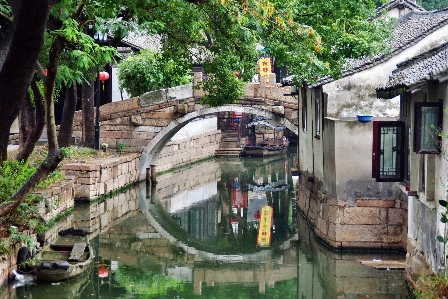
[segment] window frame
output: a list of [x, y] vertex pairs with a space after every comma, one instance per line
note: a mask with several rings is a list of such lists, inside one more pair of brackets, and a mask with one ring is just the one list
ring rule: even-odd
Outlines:
[[[405, 144], [406, 138], [406, 127], [404, 122], [400, 121], [373, 121], [373, 133], [372, 156], [372, 178], [375, 178], [377, 182], [403, 182], [405, 175], [405, 168], [406, 156], [407, 156]], [[380, 165], [381, 159], [380, 160], [381, 132], [381, 127], [395, 127], [399, 129], [402, 135], [396, 137], [397, 154], [396, 166], [398, 175], [394, 177], [381, 177], [380, 171], [381, 169]]]
[[308, 130], [307, 124], [308, 120], [307, 110], [308, 108], [308, 103], [307, 88], [303, 87], [301, 89], [301, 104], [302, 112], [301, 110], [302, 124], [302, 128], [303, 132], [307, 132]]
[[[437, 127], [442, 130], [443, 116], [443, 103], [440, 101], [436, 102], [414, 102], [414, 132], [413, 147], [413, 151], [419, 154], [440, 154], [440, 148], [438, 145], [436, 150], [421, 149], [421, 145], [422, 131], [424, 128], [422, 128], [422, 108], [427, 107], [438, 107], [438, 123]], [[436, 142], [441, 142], [441, 138], [439, 135]]]
[[315, 135], [314, 137], [319, 139], [321, 134], [321, 130], [320, 115], [320, 100], [321, 99], [317, 98], [315, 100]]

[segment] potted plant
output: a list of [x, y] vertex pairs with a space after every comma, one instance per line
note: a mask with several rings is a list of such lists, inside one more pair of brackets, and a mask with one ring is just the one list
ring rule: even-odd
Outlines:
[[370, 110], [364, 109], [358, 114], [357, 115], [358, 121], [363, 122], [368, 122], [372, 120], [373, 116], [372, 112]]

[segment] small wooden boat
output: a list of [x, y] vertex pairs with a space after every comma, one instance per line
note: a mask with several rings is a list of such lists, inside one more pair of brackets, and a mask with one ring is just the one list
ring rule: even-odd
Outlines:
[[[257, 157], [263, 157], [277, 155], [286, 153], [289, 145], [289, 141], [284, 134], [286, 127], [280, 125], [276, 125], [270, 122], [264, 117], [258, 117], [253, 121], [246, 126], [254, 128], [252, 133], [254, 137], [250, 137], [246, 139], [246, 143], [244, 146], [244, 155], [248, 156]], [[255, 128], [264, 128], [264, 131], [259, 129], [257, 131]], [[269, 130], [271, 137], [266, 136]], [[261, 134], [261, 142], [259, 138]]]
[[246, 156], [259, 157], [263, 157], [282, 154], [286, 153], [288, 149], [289, 144], [289, 140], [288, 142], [279, 144], [269, 144], [266, 142], [262, 142], [258, 144], [254, 145], [246, 145], [244, 148], [244, 153]]
[[87, 237], [88, 232], [80, 229], [74, 229], [72, 228], [59, 232], [59, 237], [53, 242], [45, 247], [36, 255], [35, 259], [38, 266], [34, 272], [38, 281], [56, 282], [68, 279], [79, 275], [86, 271], [93, 262], [93, 251], [91, 246]]

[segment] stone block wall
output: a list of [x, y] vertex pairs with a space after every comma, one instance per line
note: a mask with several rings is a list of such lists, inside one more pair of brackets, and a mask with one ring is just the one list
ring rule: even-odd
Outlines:
[[102, 195], [121, 188], [137, 181], [139, 175], [138, 171], [139, 159], [139, 154], [127, 154], [122, 156], [111, 158], [105, 158], [88, 164], [86, 163], [77, 163], [65, 164], [61, 169], [68, 175], [77, 176], [77, 182], [75, 186], [75, 199], [83, 200], [87, 200], [98, 197]]
[[412, 220], [409, 224], [407, 244], [406, 272], [407, 280], [411, 287], [415, 287], [418, 277], [422, 275], [444, 275], [446, 270], [446, 245], [438, 241], [436, 236], [443, 235], [446, 230], [446, 226], [440, 220], [440, 214], [435, 201], [424, 201], [419, 197], [413, 196], [409, 196], [409, 206], [414, 216]]
[[156, 163], [156, 167], [157, 171], [163, 171], [193, 162], [199, 160], [210, 157], [215, 155], [215, 151], [219, 149], [219, 143], [221, 139], [221, 131], [219, 130], [208, 131], [208, 132], [185, 139], [172, 141], [166, 144], [158, 156]]
[[75, 186], [76, 178], [73, 176], [67, 175], [65, 180], [54, 183], [46, 189], [41, 191], [35, 192], [36, 195], [41, 196], [46, 199], [40, 201], [38, 205], [38, 212], [47, 222], [52, 219], [66, 211], [74, 206], [74, 202]]
[[[0, 255], [0, 286], [10, 279], [14, 278], [13, 277], [12, 271], [17, 268], [17, 258], [18, 252], [21, 247], [20, 243], [10, 247], [10, 252], [7, 254]], [[23, 233], [27, 234], [27, 231]]]
[[356, 200], [354, 205], [349, 205], [348, 201], [336, 198], [320, 191], [323, 183], [314, 181], [305, 174], [301, 174], [297, 186], [296, 196], [298, 208], [308, 219], [312, 225], [317, 236], [330, 246], [336, 248], [366, 248], [389, 249], [403, 250], [406, 248], [407, 234], [407, 204], [399, 199], [393, 200], [384, 200], [372, 198], [360, 198]]

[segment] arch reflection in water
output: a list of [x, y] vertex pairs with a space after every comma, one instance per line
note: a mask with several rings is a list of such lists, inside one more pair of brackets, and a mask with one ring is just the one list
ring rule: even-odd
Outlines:
[[292, 179], [289, 170], [288, 157], [284, 156], [268, 160], [261, 158], [239, 159], [219, 159], [208, 162], [177, 173], [159, 177], [155, 197], [150, 199], [157, 205], [162, 206], [176, 224], [188, 235], [187, 240], [196, 246], [205, 247], [220, 253], [244, 253], [258, 250], [256, 238], [261, 209], [265, 205], [272, 206], [274, 213], [272, 231], [274, 243], [284, 241], [294, 233], [295, 227], [293, 208], [294, 204]]

